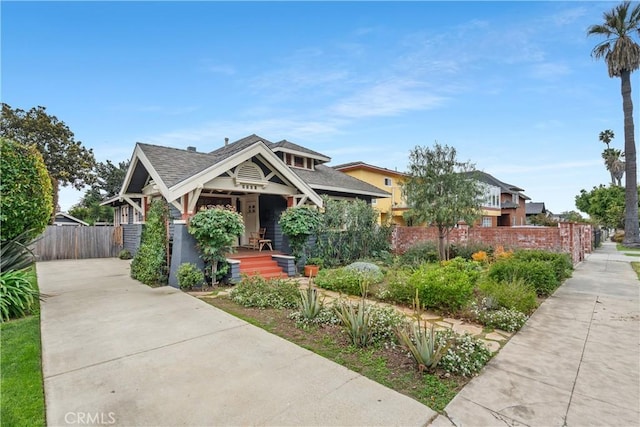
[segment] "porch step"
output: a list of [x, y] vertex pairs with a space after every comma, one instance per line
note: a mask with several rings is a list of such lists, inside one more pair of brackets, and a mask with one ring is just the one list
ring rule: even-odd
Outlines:
[[241, 275], [244, 274], [251, 276], [259, 275], [264, 278], [272, 278], [287, 277], [281, 267], [272, 259], [270, 255], [258, 256], [249, 258], [249, 257], [241, 259], [239, 271]]

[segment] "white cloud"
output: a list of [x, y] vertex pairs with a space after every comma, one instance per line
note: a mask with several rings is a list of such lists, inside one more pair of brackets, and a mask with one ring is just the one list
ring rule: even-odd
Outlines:
[[393, 116], [407, 111], [429, 109], [442, 105], [448, 99], [438, 95], [426, 88], [424, 83], [412, 80], [393, 79], [376, 84], [337, 102], [330, 110], [338, 116], [349, 118], [356, 118], [380, 116]]
[[534, 78], [547, 80], [551, 79], [552, 80], [558, 79], [562, 77], [571, 73], [571, 69], [567, 64], [563, 63], [542, 62], [534, 65], [531, 68], [530, 76]]

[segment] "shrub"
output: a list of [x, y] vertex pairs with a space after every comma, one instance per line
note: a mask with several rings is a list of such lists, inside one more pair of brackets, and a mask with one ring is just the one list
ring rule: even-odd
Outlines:
[[436, 242], [423, 242], [408, 249], [405, 253], [400, 256], [400, 262], [404, 265], [415, 267], [417, 267], [426, 262], [439, 262], [438, 247]]
[[415, 298], [416, 290], [414, 283], [409, 280], [412, 273], [405, 269], [396, 269], [392, 270], [389, 270], [386, 275], [386, 285], [376, 296], [382, 300], [402, 304], [411, 304], [414, 298]]
[[501, 329], [508, 332], [516, 332], [526, 323], [528, 316], [521, 312], [514, 310], [504, 308], [500, 308], [497, 310], [493, 310], [482, 307], [475, 306], [472, 310], [477, 320], [482, 324], [489, 327]]
[[489, 245], [484, 244], [476, 242], [465, 244], [454, 244], [450, 245], [450, 257], [453, 258], [459, 257], [468, 260], [472, 260], [473, 254], [481, 251], [485, 253], [490, 256], [493, 252], [493, 248]]
[[398, 327], [406, 323], [405, 316], [397, 311], [394, 307], [374, 304], [368, 304], [365, 309], [368, 313], [373, 343], [392, 342], [396, 342], [396, 334], [395, 332]]
[[125, 249], [124, 249], [120, 251], [118, 255], [118, 258], [122, 260], [128, 260], [132, 258], [132, 256], [129, 250]]
[[4, 138], [0, 138], [0, 195], [0, 229], [2, 242], [10, 240], [26, 232], [28, 239], [33, 239], [44, 231], [52, 219], [53, 203], [52, 183], [49, 176], [42, 156], [35, 146], [26, 146]]
[[512, 310], [515, 310], [525, 314], [530, 314], [537, 306], [537, 295], [534, 287], [521, 278], [499, 282], [489, 279], [483, 280], [479, 285], [480, 291], [487, 297], [491, 298], [501, 307]]
[[611, 237], [611, 241], [617, 243], [622, 243], [624, 239], [624, 231], [616, 231]]
[[440, 361], [439, 366], [450, 373], [469, 377], [480, 371], [491, 358], [491, 354], [481, 341], [468, 334], [461, 336], [449, 329], [436, 332], [436, 338], [440, 346], [441, 345], [451, 344]]
[[516, 259], [528, 261], [542, 261], [549, 262], [553, 269], [558, 280], [561, 281], [571, 276], [571, 272], [573, 269], [573, 264], [570, 255], [566, 253], [558, 253], [539, 250], [519, 250], [514, 253], [513, 258]]
[[382, 281], [384, 277], [384, 275], [381, 270], [377, 265], [367, 262], [355, 262], [343, 267], [347, 270], [354, 271], [358, 273], [368, 280], [371, 283], [378, 283]]
[[293, 308], [297, 307], [300, 294], [297, 282], [280, 279], [266, 279], [259, 276], [244, 276], [241, 282], [235, 286], [230, 295], [232, 300], [237, 303], [246, 307], [269, 308], [283, 309], [284, 308]]
[[33, 270], [12, 270], [0, 272], [0, 321], [5, 321], [11, 318], [15, 318], [22, 317], [30, 313], [39, 296], [39, 292], [35, 289], [34, 284], [35, 276]]
[[329, 307], [322, 305], [317, 315], [311, 319], [306, 316], [301, 310], [297, 311], [293, 311], [289, 316], [290, 319], [294, 320], [299, 327], [304, 327], [308, 325], [337, 325], [341, 323], [340, 319], [337, 317], [336, 312], [333, 306]]
[[338, 268], [336, 269], [324, 269], [319, 271], [318, 275], [315, 279], [315, 284], [320, 287], [325, 289], [353, 295], [361, 295], [361, 275], [356, 271], [343, 268]]
[[474, 282], [473, 273], [460, 269], [457, 264], [447, 266], [442, 266], [430, 267], [426, 265], [414, 272], [409, 280], [409, 284], [418, 290], [420, 300], [425, 308], [429, 308], [436, 309], [447, 312], [454, 312], [464, 307], [470, 302], [473, 295]]
[[206, 262], [207, 266], [211, 266], [211, 274], [212, 282], [216, 283], [218, 278], [224, 276], [227, 271], [223, 269], [218, 270], [218, 263], [225, 263], [225, 254], [233, 249], [231, 248], [237, 237], [241, 235], [245, 229], [242, 216], [229, 206], [215, 206], [215, 207], [203, 210], [194, 215], [189, 222], [188, 232], [193, 235], [197, 242], [201, 253], [201, 258]]
[[190, 289], [194, 287], [202, 285], [204, 281], [204, 274], [195, 264], [191, 263], [182, 263], [179, 267], [176, 273], [178, 283], [181, 289], [186, 290]]
[[321, 219], [320, 214], [317, 210], [305, 206], [289, 208], [282, 213], [278, 222], [284, 235], [289, 239], [292, 254], [297, 262], [304, 254], [304, 247], [307, 240], [318, 229]]
[[323, 258], [325, 267], [344, 265], [357, 260], [371, 258], [389, 261], [390, 255], [390, 236], [391, 228], [389, 224], [377, 224], [379, 213], [363, 200], [336, 200], [323, 196], [324, 209], [317, 232], [313, 255]]
[[553, 268], [548, 262], [536, 260], [528, 261], [517, 259], [505, 259], [494, 264], [489, 268], [488, 277], [493, 280], [499, 282], [507, 282], [519, 279], [523, 280], [524, 282], [533, 286], [538, 296], [548, 296], [559, 286], [560, 282], [557, 278]]
[[157, 200], [152, 203], [146, 218], [146, 222], [142, 232], [141, 243], [138, 251], [131, 264], [131, 277], [145, 284], [152, 286], [162, 284], [166, 284], [167, 278], [167, 267], [166, 256], [167, 238], [165, 224], [168, 217], [168, 209], [166, 204], [161, 201]]

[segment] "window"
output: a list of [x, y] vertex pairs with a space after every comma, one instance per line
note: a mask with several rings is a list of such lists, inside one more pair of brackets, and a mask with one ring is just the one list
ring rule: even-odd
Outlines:
[[492, 218], [490, 217], [486, 217], [486, 216], [482, 218], [482, 227], [492, 227]]
[[377, 203], [377, 199], [373, 198], [371, 200], [371, 205], [374, 205], [374, 207]]
[[392, 185], [392, 179], [387, 177], [385, 177], [384, 180], [384, 185], [388, 187], [391, 187]]
[[519, 195], [516, 193], [515, 192], [512, 196], [512, 199], [513, 203], [518, 204], [519, 202]]
[[304, 168], [305, 166], [304, 158], [299, 156], [294, 156], [294, 166], [297, 167]]

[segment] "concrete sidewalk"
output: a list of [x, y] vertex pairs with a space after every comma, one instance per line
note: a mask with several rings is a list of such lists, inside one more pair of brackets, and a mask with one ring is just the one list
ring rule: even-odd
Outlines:
[[640, 283], [630, 265], [630, 261], [640, 261], [639, 257], [630, 257], [616, 251], [614, 244], [608, 242], [591, 254], [575, 270], [572, 277], [541, 305], [527, 323], [486, 366], [479, 376], [472, 380], [445, 408], [446, 416], [440, 415], [431, 425], [436, 426], [593, 426], [640, 426]]
[[80, 425], [163, 426], [255, 425], [338, 426], [424, 426], [438, 414], [412, 399], [389, 389], [343, 367], [225, 313], [195, 298], [168, 287], [152, 289], [129, 278], [129, 263], [118, 259], [43, 262], [36, 265], [41, 292], [50, 295], [42, 305], [41, 322], [46, 413], [49, 426]]

